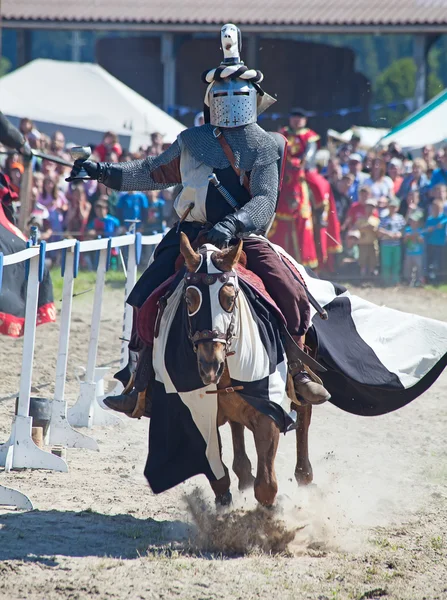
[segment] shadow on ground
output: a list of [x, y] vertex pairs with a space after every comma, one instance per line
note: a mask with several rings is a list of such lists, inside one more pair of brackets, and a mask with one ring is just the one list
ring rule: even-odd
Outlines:
[[39, 561], [50, 564], [52, 559], [44, 558], [59, 555], [73, 557], [85, 557], [89, 556], [136, 559], [150, 548], [154, 550], [174, 544], [184, 545], [192, 534], [192, 526], [181, 521], [158, 521], [150, 518], [141, 519], [128, 515], [107, 515], [90, 511], [77, 512], [52, 510], [54, 511], [32, 511], [25, 513], [0, 514], [0, 560], [17, 559]]

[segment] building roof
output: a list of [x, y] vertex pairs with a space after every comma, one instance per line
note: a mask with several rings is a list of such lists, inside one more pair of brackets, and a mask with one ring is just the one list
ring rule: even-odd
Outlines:
[[361, 0], [229, 0], [222, 2], [195, 0], [78, 0], [71, 2], [64, 0], [2, 0], [2, 11], [6, 26], [9, 21], [32, 21], [125, 23], [144, 24], [211, 25], [233, 22], [243, 25], [308, 27], [317, 26], [335, 27], [340, 26], [388, 26], [447, 25], [447, 8], [445, 0]]

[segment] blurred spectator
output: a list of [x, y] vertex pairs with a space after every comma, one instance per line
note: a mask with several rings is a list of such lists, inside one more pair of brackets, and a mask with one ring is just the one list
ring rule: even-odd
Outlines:
[[159, 233], [163, 232], [165, 227], [163, 211], [164, 207], [164, 200], [160, 196], [158, 192], [154, 190], [147, 192], [148, 198], [148, 210], [146, 223], [143, 232], [146, 234]]
[[352, 230], [347, 232], [339, 262], [340, 266], [340, 275], [349, 277], [358, 275], [359, 271], [359, 267], [358, 263], [359, 257], [359, 248], [358, 244], [360, 237], [360, 232], [358, 231]]
[[71, 191], [70, 204], [66, 217], [66, 230], [71, 236], [82, 240], [87, 226], [91, 210], [91, 205], [88, 201], [85, 189], [81, 181], [81, 183], [73, 187]]
[[402, 260], [402, 248], [401, 243], [406, 224], [402, 215], [397, 212], [400, 205], [398, 198], [394, 197], [389, 200], [388, 207], [389, 215], [381, 219], [378, 231], [378, 235], [380, 242], [380, 252], [381, 274], [384, 285], [395, 285], [399, 283]]
[[64, 134], [60, 131], [55, 131], [51, 138], [51, 145], [50, 149], [52, 153], [58, 156], [65, 155], [64, 151], [65, 149], [65, 138]]
[[354, 179], [351, 186], [349, 190], [349, 194], [354, 202], [358, 200], [358, 190], [361, 185], [365, 183], [368, 178], [367, 174], [362, 172], [362, 163], [363, 157], [358, 153], [352, 153], [349, 157], [348, 165], [349, 171], [353, 175]]
[[351, 153], [351, 146], [348, 144], [342, 144], [338, 151], [338, 155], [339, 163], [341, 167], [342, 175], [348, 174], [349, 170], [349, 157]]
[[151, 145], [147, 151], [148, 156], [156, 156], [160, 155], [163, 151], [163, 136], [160, 132], [155, 132], [151, 134]]
[[38, 195], [41, 195], [43, 192], [43, 185], [44, 177], [43, 173], [39, 172], [34, 172], [33, 175], [33, 181], [32, 185], [37, 189]]
[[39, 193], [37, 187], [32, 187], [31, 192], [31, 204], [32, 208], [28, 225], [31, 226], [37, 226], [40, 233], [40, 238], [43, 240], [47, 240], [52, 234], [49, 221], [49, 212], [47, 208], [38, 202], [38, 197]]
[[439, 183], [435, 186], [433, 190], [434, 199], [439, 201], [442, 202], [443, 209], [443, 213], [447, 215], [447, 186], [444, 184]]
[[399, 211], [404, 217], [407, 221], [412, 217], [414, 213], [420, 213], [421, 209], [420, 202], [420, 194], [418, 190], [410, 190], [407, 196], [407, 209], [404, 215], [402, 211], [402, 206]]
[[388, 164], [388, 175], [393, 183], [393, 187], [392, 194], [397, 195], [403, 181], [402, 172], [402, 161], [397, 158], [392, 158]]
[[425, 162], [427, 165], [433, 162], [434, 162], [435, 156], [435, 151], [433, 145], [427, 145], [422, 148], [422, 157]]
[[119, 158], [119, 162], [128, 162], [133, 160], [132, 154], [128, 151], [126, 150], [125, 149]]
[[24, 167], [22, 163], [18, 162], [15, 162], [10, 165], [9, 172], [10, 181], [12, 189], [17, 193], [20, 191], [20, 187], [21, 181], [24, 171]]
[[370, 150], [371, 151], [367, 151], [365, 158], [363, 162], [363, 172], [370, 174], [372, 169], [372, 165], [375, 158], [376, 158], [376, 154], [374, 151]]
[[426, 243], [428, 276], [429, 280], [435, 283], [440, 283], [444, 281], [446, 277], [446, 253], [447, 239], [446, 234], [447, 218], [443, 213], [443, 204], [441, 200], [435, 199], [431, 204], [430, 211], [431, 215], [427, 218], [424, 231]]
[[116, 215], [123, 226], [124, 225], [126, 220], [140, 220], [142, 223], [137, 223], [137, 228], [141, 229], [142, 224], [147, 221], [148, 211], [149, 206], [147, 197], [144, 193], [136, 191], [129, 191], [127, 192], [123, 192], [119, 194], [118, 201], [116, 205]]
[[439, 154], [439, 158], [438, 163], [439, 167], [433, 171], [430, 184], [430, 190], [431, 190], [430, 194], [433, 198], [433, 188], [440, 183], [446, 185], [447, 183], [447, 153], [445, 149]]
[[361, 141], [361, 137], [357, 134], [353, 133], [350, 142], [351, 150], [351, 154], [356, 153], [354, 154], [359, 154], [361, 157], [361, 161], [363, 161], [366, 155], [366, 152], [360, 148]]
[[349, 173], [336, 182], [335, 186], [332, 186], [332, 189], [336, 206], [338, 219], [341, 225], [344, 223], [352, 203], [350, 193], [350, 189], [352, 188], [354, 177], [351, 173]]
[[417, 158], [413, 161], [412, 172], [405, 177], [401, 185], [397, 195], [401, 201], [401, 205], [400, 210], [401, 214], [405, 215], [409, 204], [408, 195], [410, 191], [418, 191], [420, 196], [421, 205], [424, 209], [427, 204], [427, 195], [429, 187], [429, 180], [426, 174], [427, 164], [422, 158]]
[[204, 119], [204, 115], [203, 111], [198, 113], [197, 113], [194, 119], [194, 126], [197, 127], [198, 127], [204, 124], [205, 120]]
[[377, 201], [369, 197], [365, 204], [365, 215], [359, 217], [354, 224], [354, 228], [360, 232], [360, 238], [358, 242], [359, 250], [359, 257], [360, 273], [362, 277], [368, 277], [376, 273], [378, 258], [378, 230], [380, 222], [376, 212]]
[[25, 136], [28, 141], [30, 140], [30, 137], [40, 137], [39, 131], [35, 128], [32, 120], [28, 118], [22, 118], [20, 121], [19, 128], [20, 132]]
[[94, 152], [95, 155], [98, 156], [100, 162], [105, 162], [107, 157], [112, 153], [116, 156], [116, 160], [109, 160], [109, 162], [117, 162], [122, 153], [122, 149], [120, 143], [119, 145], [118, 136], [114, 133], [109, 131], [104, 135], [102, 143], [95, 147]]
[[423, 220], [423, 212], [420, 210], [415, 210], [409, 218], [408, 225], [405, 230], [404, 239], [404, 248], [405, 250], [403, 275], [406, 282], [410, 285], [420, 287], [423, 282], [424, 239], [422, 234], [422, 230], [420, 226]]
[[372, 197], [377, 199], [382, 196], [391, 197], [393, 191], [394, 185], [391, 179], [386, 176], [386, 168], [384, 160], [380, 158], [375, 158], [372, 163], [371, 176], [364, 183], [370, 187]]
[[42, 193], [39, 195], [38, 202], [48, 208], [52, 207], [52, 206], [64, 211], [66, 211], [68, 207], [68, 202], [66, 196], [57, 188], [56, 183], [54, 178], [48, 175], [44, 177]]
[[349, 209], [348, 213], [344, 222], [341, 227], [342, 231], [351, 229], [354, 227], [354, 223], [360, 218], [366, 217], [366, 202], [371, 196], [371, 189], [368, 185], [364, 185], [359, 188], [359, 197], [358, 202], [353, 203]]
[[15, 164], [20, 162], [21, 159], [19, 153], [15, 152], [13, 152], [13, 153], [7, 156], [5, 162], [3, 170], [4, 174], [10, 177], [11, 171], [11, 165]]
[[379, 219], [382, 219], [389, 215], [389, 210], [388, 206], [389, 202], [389, 198], [383, 196], [378, 199], [377, 204], [378, 208], [377, 208]]
[[342, 176], [342, 170], [340, 164], [339, 158], [329, 158], [327, 166], [325, 172], [325, 177], [334, 188], [338, 181]]
[[95, 217], [88, 223], [87, 228], [90, 235], [106, 237], [112, 237], [119, 228], [120, 224], [118, 219], [108, 214], [108, 197], [103, 194], [96, 202], [94, 206], [94, 213]]
[[395, 158], [402, 160], [404, 157], [401, 146], [396, 142], [391, 142], [388, 147], [387, 151], [390, 156], [390, 159]]

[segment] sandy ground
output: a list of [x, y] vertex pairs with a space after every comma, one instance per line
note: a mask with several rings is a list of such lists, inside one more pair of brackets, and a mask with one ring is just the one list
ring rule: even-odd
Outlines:
[[[94, 428], [91, 432], [100, 445], [100, 454], [79, 449], [68, 451], [69, 474], [25, 470], [8, 474], [0, 471], [0, 481], [28, 494], [37, 509], [31, 512], [0, 511], [0, 599], [54, 600], [179, 598], [196, 600], [269, 598], [329, 600], [377, 598], [415, 600], [447, 599], [447, 450], [445, 444], [447, 425], [447, 373], [423, 396], [398, 412], [377, 418], [354, 417], [328, 405], [316, 408], [311, 429], [310, 452], [316, 485], [298, 490], [293, 478], [295, 452], [293, 435], [282, 436], [276, 465], [280, 487], [277, 511], [257, 510], [251, 492], [241, 495], [234, 489], [235, 506], [227, 513], [215, 515], [207, 482], [201, 476], [157, 497], [151, 494], [143, 476], [147, 445], [148, 420], [126, 420], [117, 428]], [[357, 292], [371, 301], [447, 321], [447, 296], [423, 290], [382, 290], [366, 288]], [[18, 389], [21, 361], [21, 342], [1, 337], [0, 360], [3, 366], [0, 384], [0, 439], [5, 440], [9, 433], [14, 401], [8, 398]], [[91, 296], [75, 297], [67, 388], [68, 401], [75, 401], [79, 386], [73, 370], [86, 362]], [[109, 289], [103, 317], [98, 364], [118, 362], [123, 292]], [[43, 385], [54, 380], [58, 325], [47, 325], [38, 329], [33, 386]], [[230, 432], [223, 427], [224, 459], [231, 466]], [[40, 389], [40, 395], [51, 397], [52, 385]], [[253, 444], [248, 449], [254, 461]]]

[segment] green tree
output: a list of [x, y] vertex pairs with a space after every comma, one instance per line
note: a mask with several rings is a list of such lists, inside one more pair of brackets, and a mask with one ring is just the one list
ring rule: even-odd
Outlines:
[[[412, 58], [406, 57], [395, 61], [377, 77], [374, 88], [374, 98], [373, 102], [379, 104], [387, 104], [414, 99], [416, 80], [416, 66]], [[408, 115], [409, 111], [406, 105], [402, 104], [394, 108], [384, 108], [377, 112], [377, 119], [382, 126], [389, 127], [393, 127]], [[444, 87], [442, 82], [435, 73], [430, 73], [428, 77], [427, 86], [427, 96], [429, 100], [440, 92]]]
[[1, 77], [7, 73], [8, 73], [11, 67], [11, 62], [5, 57], [1, 57], [0, 60], [0, 77]]

